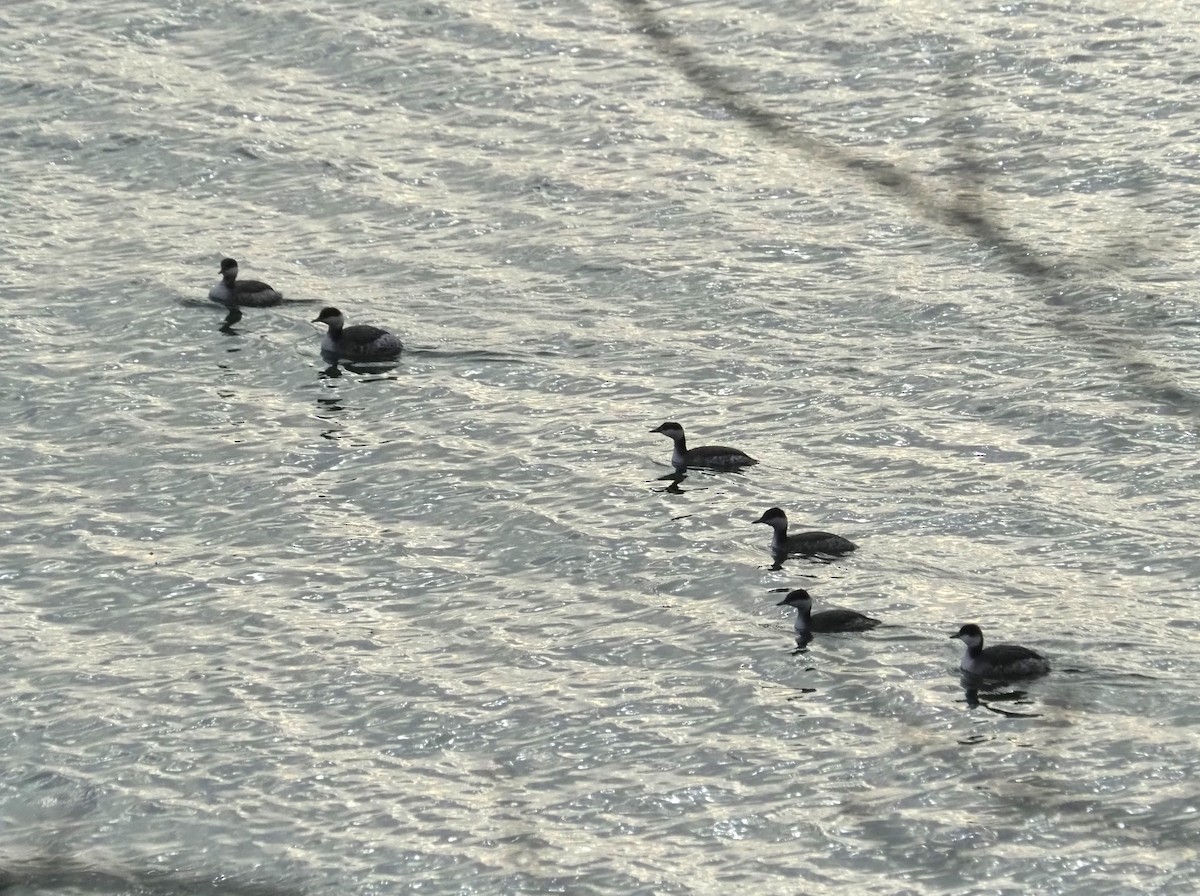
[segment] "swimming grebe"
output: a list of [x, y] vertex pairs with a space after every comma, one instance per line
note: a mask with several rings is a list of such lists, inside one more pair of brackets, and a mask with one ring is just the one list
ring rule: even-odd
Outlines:
[[336, 307], [324, 307], [313, 321], [326, 324], [328, 329], [321, 343], [321, 353], [352, 361], [384, 361], [393, 360], [401, 355], [402, 343], [398, 337], [385, 329], [369, 325], [345, 326], [345, 317]]
[[771, 548], [777, 559], [782, 559], [789, 555], [812, 556], [816, 555], [837, 556], [849, 553], [857, 549], [857, 545], [838, 535], [820, 531], [810, 531], [791, 535], [787, 534], [788, 522], [786, 514], [780, 508], [772, 507], [754, 522], [770, 525], [773, 530]]
[[678, 422], [668, 421], [649, 432], [662, 434], [672, 439], [674, 445], [671, 464], [678, 470], [685, 470], [690, 466], [705, 467], [721, 470], [734, 470], [746, 466], [754, 465], [759, 462], [739, 449], [720, 446], [703, 446], [691, 449], [687, 448], [683, 427]]
[[812, 598], [804, 588], [792, 591], [776, 605], [795, 607], [797, 612], [794, 628], [797, 639], [806, 641], [810, 639], [812, 633], [856, 632], [869, 630], [881, 624], [879, 620], [848, 609], [832, 609], [812, 613]]
[[238, 280], [238, 264], [233, 258], [224, 258], [221, 263], [220, 270], [222, 279], [209, 290], [209, 299], [230, 307], [266, 307], [280, 304], [283, 295], [264, 282], [253, 280]]
[[1049, 661], [1036, 652], [1020, 645], [1000, 644], [985, 648], [982, 630], [976, 624], [965, 624], [950, 639], [960, 639], [967, 648], [959, 667], [964, 673], [981, 678], [1004, 678], [1029, 677], [1045, 674], [1050, 671]]

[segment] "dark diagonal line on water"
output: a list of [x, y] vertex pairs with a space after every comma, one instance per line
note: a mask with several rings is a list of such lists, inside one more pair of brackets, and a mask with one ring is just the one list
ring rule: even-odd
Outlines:
[[[1200, 417], [1200, 396], [1181, 387], [1131, 339], [1094, 331], [1061, 294], [1075, 284], [1077, 288], [1087, 281], [1086, 270], [1066, 259], [1045, 260], [1027, 243], [1013, 236], [964, 196], [953, 202], [943, 201], [926, 188], [916, 176], [893, 163], [849, 150], [807, 134], [789, 119], [763, 108], [744, 92], [730, 85], [721, 71], [704, 60], [698, 51], [681, 38], [644, 0], [616, 0], [630, 14], [641, 32], [652, 40], [657, 52], [713, 103], [766, 139], [883, 189], [932, 222], [967, 235], [994, 250], [1010, 270], [1019, 275], [1053, 285], [1058, 292], [1048, 321], [1065, 336], [1087, 340], [1093, 352], [1105, 356], [1120, 365], [1119, 376], [1145, 390], [1144, 396], [1175, 411]], [[979, 166], [964, 165], [966, 171]]]

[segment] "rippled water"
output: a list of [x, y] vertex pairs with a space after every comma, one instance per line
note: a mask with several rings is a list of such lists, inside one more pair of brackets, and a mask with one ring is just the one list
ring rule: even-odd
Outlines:
[[[451, 893], [1175, 893], [1195, 886], [1200, 716], [1189, 689], [1200, 670], [1195, 504], [1200, 494], [1197, 269], [1200, 14], [1174, 4], [724, 4], [479, 4], [109, 3], [87, 8], [52, 0], [0, 10], [0, 193], [9, 351], [3, 379], [3, 671], [0, 861], [6, 892]], [[967, 620], [1051, 656], [1051, 676], [967, 698], [951, 633]], [[407, 353], [392, 371], [327, 376], [310, 319], [323, 302], [402, 334]], [[861, 543], [852, 558], [772, 569], [759, 514], [770, 506]], [[888, 623], [866, 635], [823, 636], [798, 654], [777, 591], [797, 586]], [[763, 462], [742, 475], [699, 473], [668, 482], [669, 443], [648, 429], [679, 419], [695, 443], [737, 444]], [[206, 295], [225, 254], [296, 302], [251, 312], [228, 333]]]

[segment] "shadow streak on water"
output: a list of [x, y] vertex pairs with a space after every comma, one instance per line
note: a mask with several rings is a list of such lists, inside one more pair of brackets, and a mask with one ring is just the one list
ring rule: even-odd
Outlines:
[[973, 174], [977, 182], [966, 183], [953, 202], [942, 201], [916, 176], [892, 162], [872, 158], [805, 134], [784, 118], [764, 108], [728, 82], [721, 72], [703, 59], [699, 51], [682, 40], [644, 0], [617, 0], [654, 44], [659, 54], [717, 105], [755, 131], [780, 144], [887, 191], [932, 222], [966, 234], [996, 251], [1010, 269], [1021, 276], [1053, 285], [1054, 292], [1043, 305], [1054, 312], [1048, 316], [1048, 323], [1066, 336], [1086, 342], [1096, 356], [1115, 362], [1118, 377], [1141, 388], [1148, 399], [1179, 412], [1200, 418], [1200, 396], [1181, 387], [1171, 375], [1146, 355], [1138, 339], [1113, 334], [1111, 326], [1102, 331], [1081, 318], [1079, 307], [1072, 310], [1070, 292], [1083, 286], [1100, 287], [1090, 281], [1090, 271], [1081, 263], [1063, 258], [1043, 259], [1047, 252], [1011, 235], [985, 212], [977, 197], [981, 194], [982, 167], [968, 159], [959, 167], [964, 175]]
[[405, 348], [405, 356], [419, 356], [427, 358], [444, 358], [460, 361], [475, 361], [505, 364], [522, 364], [529, 363], [529, 359], [518, 355], [508, 354], [486, 349], [446, 350], [448, 349]]
[[48, 856], [0, 864], [0, 895], [66, 890], [77, 893], [127, 893], [132, 889], [147, 896], [178, 896], [203, 892], [226, 896], [301, 896], [303, 890], [273, 883], [235, 881], [223, 872], [202, 876], [131, 868], [111, 869], [94, 868], [72, 858]]

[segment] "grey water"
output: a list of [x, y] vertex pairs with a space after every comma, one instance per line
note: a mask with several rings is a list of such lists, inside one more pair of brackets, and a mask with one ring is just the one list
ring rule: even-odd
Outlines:
[[[45, 0], [0, 9], [0, 278], [7, 360], [0, 372], [0, 661], [6, 686], [0, 704], [0, 890], [6, 893], [698, 894], [1183, 893], [1200, 877], [1199, 558], [1200, 305], [1195, 294], [1200, 216], [1200, 11], [1169, 3], [574, 3], [69, 2]], [[964, 690], [954, 633], [963, 622], [1046, 653], [1055, 671], [1030, 683]], [[401, 334], [407, 350], [394, 368], [328, 371], [312, 317], [324, 304]], [[861, 545], [835, 563], [772, 562], [758, 515], [771, 506]], [[798, 652], [779, 592], [794, 587], [885, 621], [868, 634], [821, 636]], [[205, 299], [224, 255], [294, 300], [221, 329], [222, 310]], [[761, 461], [742, 474], [694, 472], [672, 483], [663, 420], [681, 421], [692, 444], [733, 444]]]

